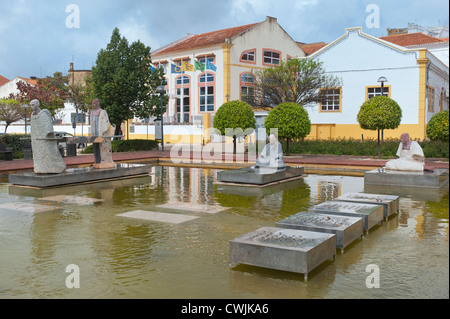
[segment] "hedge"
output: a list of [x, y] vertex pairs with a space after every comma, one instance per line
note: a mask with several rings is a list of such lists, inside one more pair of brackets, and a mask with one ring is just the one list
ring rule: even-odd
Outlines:
[[[131, 140], [113, 140], [111, 144], [112, 144], [112, 149], [113, 153], [120, 152], [146, 151], [158, 149], [158, 142], [154, 140], [133, 139]], [[89, 154], [93, 153], [93, 145], [91, 144], [86, 147], [82, 152], [84, 154]]]

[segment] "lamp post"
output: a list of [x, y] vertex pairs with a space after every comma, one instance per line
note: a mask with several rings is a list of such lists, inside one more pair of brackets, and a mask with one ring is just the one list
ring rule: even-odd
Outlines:
[[26, 104], [24, 105], [25, 113], [25, 119], [24, 117], [25, 123], [25, 134], [27, 134], [27, 117], [28, 105]]
[[[377, 81], [381, 83], [381, 96], [384, 96], [384, 82], [387, 82], [387, 78], [383, 76], [381, 76]], [[381, 141], [384, 141], [384, 130], [381, 130]]]
[[[162, 152], [164, 152], [164, 145], [163, 126], [163, 95], [165, 92], [165, 87], [161, 85], [156, 88], [157, 93], [158, 91], [160, 95], [160, 107], [161, 107], [160, 111], [160, 115], [161, 139]], [[155, 133], [156, 135], [156, 132]]]
[[378, 82], [382, 83], [381, 84], [381, 96], [385, 95], [384, 94], [384, 82], [388, 82], [387, 78], [383, 76], [381, 76], [380, 78], [379, 76]]

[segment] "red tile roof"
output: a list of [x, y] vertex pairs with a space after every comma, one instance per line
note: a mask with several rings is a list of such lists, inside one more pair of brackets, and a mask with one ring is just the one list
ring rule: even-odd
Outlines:
[[255, 24], [250, 24], [211, 32], [195, 35], [185, 40], [175, 44], [169, 47], [154, 54], [156, 56], [178, 51], [189, 50], [196, 48], [204, 47], [221, 44], [225, 43], [225, 38], [231, 38], [249, 29], [258, 24], [259, 23], [253, 23]]
[[27, 82], [33, 85], [36, 85], [37, 83], [37, 79], [32, 79], [21, 77], [17, 77], [21, 79], [22, 79], [22, 80]]
[[398, 45], [406, 47], [409, 46], [421, 45], [434, 43], [449, 42], [442, 39], [441, 39], [418, 32], [419, 33], [399, 34], [382, 37], [379, 39], [385, 40]]
[[322, 42], [312, 43], [308, 44], [297, 42], [298, 46], [304, 51], [306, 55], [310, 55], [327, 45], [326, 43]]
[[0, 86], [1, 86], [9, 82], [10, 80], [0, 75]]

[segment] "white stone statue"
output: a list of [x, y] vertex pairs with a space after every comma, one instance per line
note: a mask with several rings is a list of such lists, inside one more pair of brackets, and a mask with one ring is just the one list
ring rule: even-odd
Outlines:
[[58, 148], [57, 142], [55, 139], [51, 113], [46, 109], [40, 109], [40, 104], [39, 100], [35, 99], [30, 102], [30, 106], [32, 110], [31, 121], [31, 141], [33, 153], [34, 172], [39, 174], [50, 173], [60, 173], [65, 170], [66, 166]]
[[419, 144], [415, 141], [410, 141], [408, 132], [401, 135], [401, 141], [396, 155], [400, 158], [391, 160], [386, 163], [385, 168], [391, 170], [414, 171], [423, 171], [425, 159], [423, 151]]
[[94, 142], [94, 153], [95, 161], [94, 168], [115, 168], [116, 166], [112, 159], [111, 137], [110, 128], [110, 124], [108, 115], [106, 111], [100, 108], [100, 102], [97, 98], [92, 101], [92, 105], [94, 109], [91, 113], [91, 135], [93, 136], [102, 137], [101, 142]]
[[285, 169], [286, 166], [283, 160], [283, 153], [281, 143], [277, 139], [275, 135], [271, 134], [269, 137], [269, 143], [265, 145], [259, 157], [257, 158], [255, 166], [256, 168], [267, 167], [279, 169]]

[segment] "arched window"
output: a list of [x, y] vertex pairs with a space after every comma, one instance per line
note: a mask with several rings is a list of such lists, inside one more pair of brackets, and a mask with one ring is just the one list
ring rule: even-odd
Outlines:
[[242, 52], [240, 59], [241, 62], [248, 63], [256, 64], [256, 49], [250, 49], [252, 50], [247, 50]]

